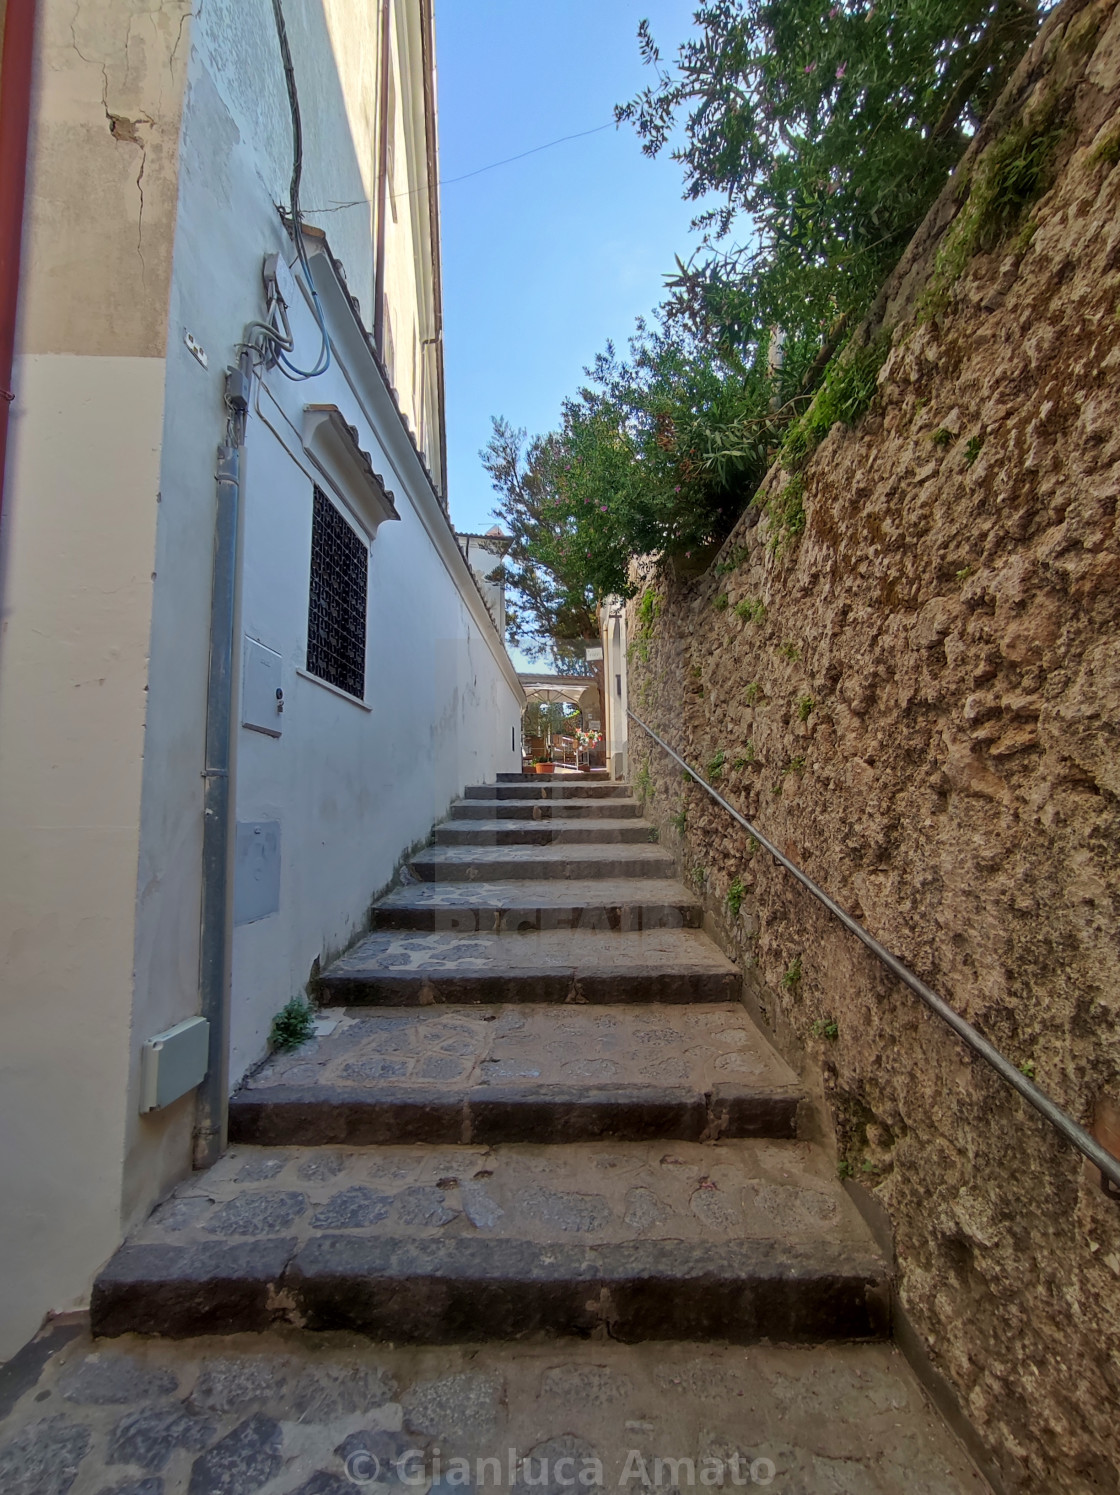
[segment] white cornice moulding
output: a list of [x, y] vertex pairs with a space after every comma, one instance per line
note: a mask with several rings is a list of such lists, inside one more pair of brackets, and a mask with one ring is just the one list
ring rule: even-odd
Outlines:
[[394, 495], [386, 487], [382, 478], [374, 471], [370, 455], [361, 449], [356, 429], [350, 426], [337, 406], [330, 404], [315, 404], [304, 407], [302, 439], [305, 450], [312, 461], [352, 507], [373, 538], [382, 522], [401, 519], [393, 501]]

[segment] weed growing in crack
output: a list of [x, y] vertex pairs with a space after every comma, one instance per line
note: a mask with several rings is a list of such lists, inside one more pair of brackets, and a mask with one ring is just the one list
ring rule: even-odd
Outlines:
[[726, 610], [729, 604], [729, 597], [727, 593], [720, 593], [713, 601], [713, 608], [718, 612], [722, 612]]
[[971, 467], [979, 456], [984, 444], [984, 436], [980, 434], [969, 438], [965, 448], [965, 458], [967, 466]]
[[784, 989], [793, 990], [800, 983], [802, 976], [802, 959], [799, 954], [789, 965], [781, 980]]
[[816, 704], [811, 696], [805, 694], [798, 699], [797, 706], [797, 711], [798, 719], [802, 722], [806, 722], [814, 709]]
[[765, 615], [765, 607], [761, 600], [744, 599], [735, 605], [733, 610], [738, 617], [746, 622], [761, 622]]
[[274, 1015], [269, 1036], [270, 1043], [275, 1050], [283, 1052], [297, 1048], [314, 1034], [314, 1009], [303, 997], [294, 996]]
[[744, 697], [747, 704], [752, 706], [756, 704], [760, 698], [762, 693], [762, 688], [758, 682], [751, 682], [744, 689]]
[[838, 1023], [833, 1019], [828, 1018], [815, 1021], [811, 1026], [810, 1030], [813, 1036], [833, 1041], [838, 1038]]
[[726, 753], [721, 748], [712, 758], [708, 763], [706, 767], [706, 771], [709, 781], [714, 781], [720, 778], [724, 764], [726, 760]]
[[737, 877], [729, 887], [727, 895], [727, 905], [732, 918], [738, 918], [746, 894], [746, 890], [741, 880]]

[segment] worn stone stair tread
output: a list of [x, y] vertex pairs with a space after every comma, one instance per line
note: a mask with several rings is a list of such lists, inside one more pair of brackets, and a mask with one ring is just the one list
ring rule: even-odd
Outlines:
[[[444, 1478], [436, 1489], [456, 1489], [466, 1459], [471, 1482], [462, 1491], [525, 1490], [508, 1458], [529, 1457], [538, 1490], [587, 1491], [577, 1476], [601, 1462], [601, 1491], [706, 1490], [717, 1459], [725, 1461], [719, 1489], [826, 1495], [987, 1495], [988, 1488], [931, 1406], [899, 1352], [887, 1343], [734, 1346], [691, 1343], [633, 1345], [570, 1339], [499, 1345], [392, 1346], [353, 1336], [325, 1336], [295, 1329], [236, 1337], [100, 1339], [56, 1324], [43, 1332], [43, 1368], [28, 1376], [0, 1433], [0, 1456], [19, 1490], [62, 1490], [42, 1474], [44, 1445], [55, 1431], [50, 1408], [65, 1408], [69, 1461], [78, 1474], [74, 1494], [105, 1490], [218, 1491], [239, 1495], [258, 1488], [269, 1453], [282, 1474], [263, 1488], [333, 1495], [385, 1487], [405, 1492], [417, 1472], [433, 1474], [437, 1446]], [[126, 1438], [167, 1474], [123, 1483], [118, 1444]], [[376, 1487], [347, 1480], [346, 1456], [363, 1447], [377, 1452], [384, 1483]], [[369, 1460], [350, 1464], [350, 1473], [369, 1478]], [[677, 1460], [692, 1460], [695, 1484]], [[558, 1475], [576, 1480], [570, 1487], [550, 1483]]]
[[586, 879], [597, 877], [667, 877], [675, 874], [675, 861], [665, 849], [653, 844], [632, 846], [591, 844], [576, 847], [561, 845], [529, 846], [430, 846], [412, 858], [409, 864], [415, 874], [428, 881], [462, 881], [528, 878]]
[[434, 838], [437, 845], [515, 845], [653, 843], [656, 838], [651, 823], [636, 817], [626, 818], [597, 817], [580, 820], [535, 822], [522, 819], [495, 819], [477, 822], [453, 819], [436, 826]]
[[370, 913], [374, 930], [405, 929], [467, 933], [558, 929], [611, 930], [628, 931], [664, 927], [699, 928], [702, 922], [702, 907], [695, 895], [674, 879], [646, 878], [639, 879], [541, 880], [524, 879], [477, 882], [415, 882], [398, 887], [377, 902]]
[[290, 1053], [274, 1055], [252, 1075], [230, 1101], [230, 1137], [237, 1142], [276, 1145], [310, 1144], [568, 1142], [595, 1138], [697, 1140], [728, 1136], [795, 1137], [802, 1091], [797, 1078], [739, 1006], [697, 1004], [683, 1007], [622, 1006], [613, 1008], [525, 1006], [410, 1008], [329, 1012], [336, 1028]]
[[630, 798], [633, 794], [631, 786], [625, 783], [597, 782], [588, 783], [584, 776], [577, 777], [533, 776], [532, 780], [465, 787], [464, 797], [469, 799], [490, 800], [542, 800], [572, 798], [592, 800]]
[[452, 802], [449, 813], [453, 819], [488, 820], [496, 819], [542, 821], [562, 819], [635, 818], [641, 815], [641, 802], [634, 798], [613, 797], [608, 800], [572, 797], [549, 800], [534, 799], [524, 801], [502, 800], [461, 799]]
[[321, 991], [334, 1005], [484, 1002], [586, 1002], [590, 1003], [734, 1001], [741, 997], [741, 973], [699, 929], [663, 928], [623, 933], [566, 929], [462, 936], [447, 932], [381, 931], [368, 935], [320, 976]]
[[767, 1141], [659, 1142], [438, 1147], [400, 1146], [343, 1149], [233, 1147], [210, 1172], [190, 1178], [113, 1257], [94, 1285], [91, 1311], [94, 1333], [155, 1332], [171, 1335], [259, 1330], [281, 1322], [414, 1342], [605, 1332], [622, 1339], [714, 1337], [733, 1342], [876, 1337], [888, 1332], [888, 1264], [820, 1151], [804, 1143]]

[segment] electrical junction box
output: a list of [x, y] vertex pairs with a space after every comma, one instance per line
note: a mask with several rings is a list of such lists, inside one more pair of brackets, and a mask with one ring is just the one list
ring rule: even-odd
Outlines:
[[282, 662], [280, 654], [247, 636], [244, 640], [242, 676], [242, 727], [277, 738], [281, 737], [284, 701], [282, 687]]
[[142, 1114], [165, 1107], [197, 1087], [205, 1077], [208, 1069], [209, 1022], [200, 1017], [193, 1017], [145, 1041], [141, 1056], [140, 1110]]
[[281, 847], [281, 827], [279, 821], [239, 822], [236, 827], [234, 859], [234, 890], [233, 897], [234, 923], [239, 926], [260, 920], [278, 912], [280, 903]]

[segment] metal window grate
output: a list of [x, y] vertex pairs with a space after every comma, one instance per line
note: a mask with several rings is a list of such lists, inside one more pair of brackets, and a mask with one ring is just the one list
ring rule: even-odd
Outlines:
[[364, 698], [365, 673], [368, 552], [366, 544], [317, 485], [314, 490], [307, 651], [307, 670], [359, 699]]

